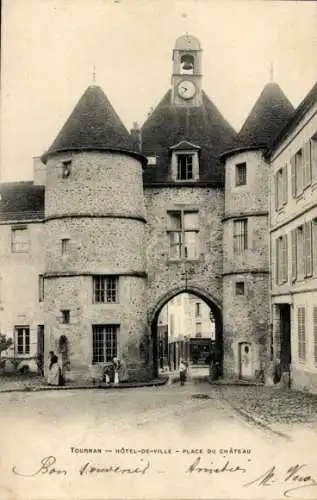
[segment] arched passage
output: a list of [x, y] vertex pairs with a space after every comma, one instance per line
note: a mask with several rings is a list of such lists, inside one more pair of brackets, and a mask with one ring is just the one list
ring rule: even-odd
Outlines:
[[204, 301], [210, 309], [215, 321], [215, 344], [218, 355], [219, 364], [219, 375], [222, 376], [223, 356], [223, 336], [222, 315], [220, 305], [208, 291], [195, 286], [184, 286], [171, 289], [160, 297], [153, 308], [149, 313], [149, 322], [151, 326], [151, 330], [153, 354], [153, 362], [154, 378], [158, 375], [159, 368], [158, 325], [158, 320], [160, 313], [165, 305], [173, 298], [183, 293], [194, 295]]

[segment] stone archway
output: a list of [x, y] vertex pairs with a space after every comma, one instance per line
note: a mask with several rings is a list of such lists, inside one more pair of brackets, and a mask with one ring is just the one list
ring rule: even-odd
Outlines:
[[148, 311], [148, 320], [151, 328], [153, 365], [153, 374], [155, 378], [158, 374], [158, 318], [161, 311], [165, 304], [178, 295], [182, 293], [186, 293], [194, 295], [203, 300], [209, 307], [215, 319], [216, 332], [216, 347], [219, 353], [219, 359], [220, 363], [219, 370], [219, 374], [221, 377], [223, 370], [223, 329], [221, 308], [219, 302], [206, 290], [196, 286], [192, 285], [187, 287], [183, 286], [175, 287], [169, 290], [158, 298], [154, 306]]

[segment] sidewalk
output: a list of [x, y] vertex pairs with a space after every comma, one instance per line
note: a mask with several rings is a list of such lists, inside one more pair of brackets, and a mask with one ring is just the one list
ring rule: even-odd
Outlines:
[[[226, 385], [243, 386], [262, 386], [262, 383], [251, 380], [250, 381], [238, 379], [224, 379], [210, 380], [209, 375], [209, 366], [197, 365], [195, 366], [190, 366], [187, 378], [188, 381], [204, 382], [208, 382], [213, 385], [221, 385], [228, 386]], [[169, 384], [177, 383], [180, 380], [179, 371], [175, 370], [170, 371], [162, 371], [160, 375], [165, 375], [169, 377]]]
[[21, 391], [30, 392], [60, 390], [94, 389], [122, 389], [144, 387], [159, 386], [164, 385], [169, 381], [167, 376], [162, 376], [154, 380], [142, 382], [123, 382], [118, 385], [108, 384], [101, 382], [93, 383], [92, 381], [82, 382], [67, 382], [65, 386], [49, 386], [44, 378], [39, 376], [27, 377], [18, 376], [16, 377], [10, 377], [2, 376], [0, 379], [0, 393], [23, 392]]

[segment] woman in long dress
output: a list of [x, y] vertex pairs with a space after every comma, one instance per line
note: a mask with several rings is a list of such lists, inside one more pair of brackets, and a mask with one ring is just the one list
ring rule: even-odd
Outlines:
[[54, 354], [50, 353], [51, 359], [49, 367], [48, 376], [48, 385], [58, 386], [63, 385], [63, 378], [61, 373], [61, 369], [58, 363], [58, 357]]
[[118, 374], [119, 382], [124, 382], [128, 381], [128, 371], [125, 363], [121, 358], [118, 363]]

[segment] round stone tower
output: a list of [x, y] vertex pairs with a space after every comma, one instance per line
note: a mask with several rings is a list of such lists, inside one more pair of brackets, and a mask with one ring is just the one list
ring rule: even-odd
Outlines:
[[265, 87], [238, 135], [237, 139], [230, 150], [223, 155], [225, 163], [225, 211], [223, 227], [223, 313], [224, 335], [224, 375], [229, 378], [252, 379], [263, 376], [268, 356], [269, 320], [269, 280], [268, 171], [269, 165], [265, 160], [264, 153], [281, 129], [290, 118], [294, 109], [277, 84], [269, 83]]
[[146, 378], [146, 358], [144, 354], [144, 340], [146, 332], [144, 235], [145, 217], [142, 177], [142, 165], [145, 159], [139, 154], [134, 152], [132, 139], [99, 86], [89, 86], [81, 98], [52, 145], [42, 158], [47, 167], [47, 178], [45, 194], [45, 296], [44, 300], [45, 318], [45, 354], [52, 350], [58, 354], [67, 378], [80, 379], [99, 378], [105, 364], [115, 357], [126, 360], [130, 378]]

